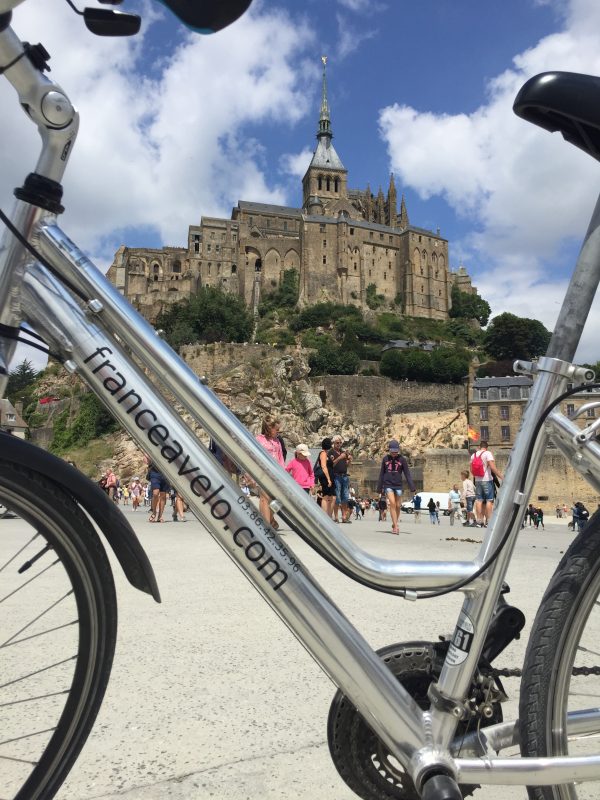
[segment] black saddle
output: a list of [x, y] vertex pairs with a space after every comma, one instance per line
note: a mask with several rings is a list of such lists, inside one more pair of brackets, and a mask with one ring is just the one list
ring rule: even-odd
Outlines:
[[566, 72], [547, 72], [538, 75], [527, 81], [519, 92], [514, 102], [513, 109], [518, 116], [551, 132], [560, 131], [565, 139], [600, 161], [600, 77]]

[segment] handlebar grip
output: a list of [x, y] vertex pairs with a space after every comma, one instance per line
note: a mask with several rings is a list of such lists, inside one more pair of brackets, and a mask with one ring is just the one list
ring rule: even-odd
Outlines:
[[183, 22], [192, 29], [200, 33], [210, 34], [225, 28], [239, 18], [249, 7], [253, 0], [158, 0], [168, 8]]

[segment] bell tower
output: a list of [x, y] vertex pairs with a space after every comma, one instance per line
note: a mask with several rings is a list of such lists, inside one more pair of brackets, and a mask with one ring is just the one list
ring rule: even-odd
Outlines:
[[333, 133], [332, 133], [327, 93], [326, 69], [327, 57], [323, 55], [322, 92], [319, 125], [316, 137], [318, 141], [311, 163], [303, 179], [303, 209], [309, 213], [323, 213], [315, 210], [324, 207], [329, 201], [342, 198], [347, 198], [347, 171], [336, 152], [332, 143]]

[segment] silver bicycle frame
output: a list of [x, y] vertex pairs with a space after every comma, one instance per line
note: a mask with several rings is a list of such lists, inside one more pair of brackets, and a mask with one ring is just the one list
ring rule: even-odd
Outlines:
[[[515, 723], [489, 727], [474, 739], [453, 743], [456, 727], [475, 670], [548, 438], [552, 434], [560, 448], [588, 477], [600, 467], [600, 447], [556, 411], [534, 442], [533, 424], [569, 383], [589, 379], [584, 370], [570, 365], [600, 277], [600, 214], [596, 207], [547, 357], [529, 367], [537, 376], [498, 498], [497, 506], [477, 558], [472, 562], [430, 562], [385, 560], [372, 556], [347, 539], [263, 449], [212, 392], [166, 344], [58, 227], [55, 215], [18, 200], [11, 220], [53, 270], [32, 258], [9, 232], [4, 234], [0, 248], [0, 324], [15, 327], [26, 321], [64, 358], [66, 368], [80, 376], [189, 503], [196, 516], [335, 683], [347, 695], [376, 734], [409, 771], [418, 787], [429, 769], [447, 770], [461, 782], [545, 785], [600, 779], [600, 757], [504, 759], [490, 756], [491, 751], [517, 742]], [[274, 499], [273, 506], [322, 555], [356, 580], [415, 598], [466, 580], [494, 553], [510, 527], [507, 543], [487, 572], [463, 587], [465, 598], [457, 624], [458, 637], [451, 646], [436, 688], [443, 702], [424, 713], [281, 539], [263, 520], [173, 407], [173, 399]], [[76, 134], [77, 117], [63, 91], [21, 58], [5, 73], [40, 129], [43, 145], [36, 172], [59, 182]], [[69, 122], [49, 124], [42, 105], [49, 92], [59, 93], [72, 111]], [[569, 729], [600, 733], [600, 710], [592, 709], [569, 718]], [[10, 63], [23, 49], [10, 27], [0, 34], [0, 64]], [[3, 392], [14, 342], [0, 338], [0, 388]], [[458, 747], [475, 758], [455, 758]]]

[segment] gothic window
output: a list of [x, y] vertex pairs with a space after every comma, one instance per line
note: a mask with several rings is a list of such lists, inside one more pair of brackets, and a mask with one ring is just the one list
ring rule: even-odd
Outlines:
[[288, 230], [288, 223], [289, 222], [285, 221], [283, 223], [283, 230], [286, 231]]
[[337, 177], [334, 180], [334, 191], [337, 193], [339, 190], [339, 181]]
[[262, 260], [259, 258], [257, 258], [255, 262], [255, 272], [261, 272], [262, 268]]
[[320, 175], [318, 178], [318, 190], [322, 190], [322, 178]]
[[356, 272], [357, 268], [357, 264], [358, 263], [354, 262], [354, 269]]
[[236, 274], [237, 270], [237, 265], [235, 264], [234, 263], [231, 267], [231, 272], [232, 274]]
[[194, 251], [195, 253], [199, 253], [200, 251], [200, 245], [199, 241], [196, 240], [194, 243]]
[[157, 277], [158, 276], [160, 272], [160, 268], [158, 264], [154, 264], [153, 267], [153, 275]]
[[181, 262], [178, 260], [173, 262], [172, 269], [173, 273], [181, 273]]
[[327, 177], [326, 182], [326, 187], [327, 191], [330, 191], [330, 177]]

